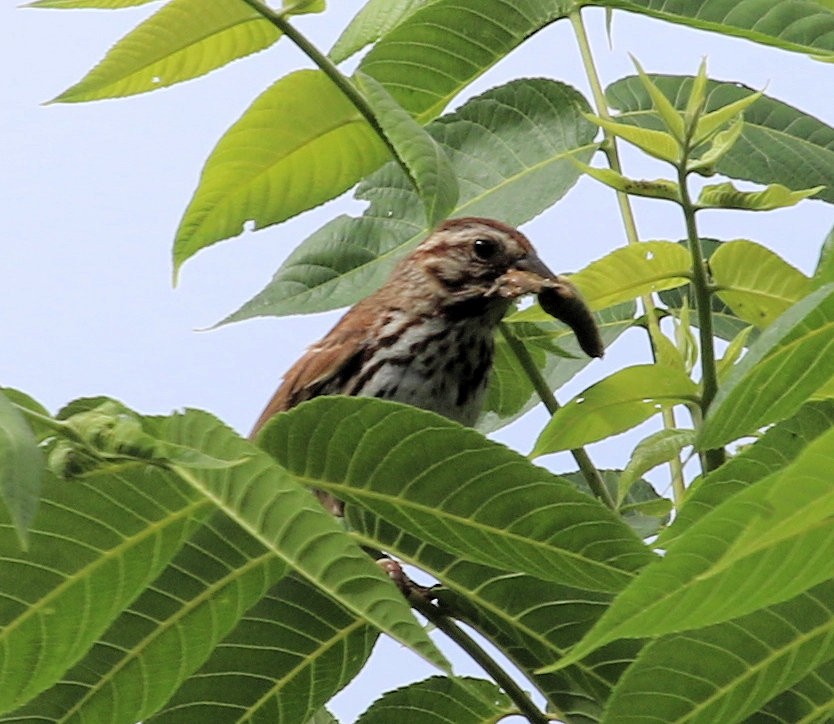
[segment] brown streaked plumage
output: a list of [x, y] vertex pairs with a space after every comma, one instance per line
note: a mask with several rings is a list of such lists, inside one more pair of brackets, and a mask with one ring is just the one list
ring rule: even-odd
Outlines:
[[[527, 293], [544, 293], [549, 312], [573, 327], [585, 351], [592, 356], [602, 356], [602, 345], [593, 318], [570, 281], [551, 272], [540, 260], [527, 238], [515, 228], [491, 219], [468, 217], [444, 222], [396, 266], [386, 283], [376, 292], [354, 305], [323, 339], [311, 346], [284, 376], [283, 381], [254, 426], [253, 437], [271, 416], [319, 395], [336, 394], [372, 396], [404, 402], [441, 414], [470, 426], [480, 413], [492, 362], [495, 329], [513, 299]], [[342, 509], [336, 500], [320, 494], [321, 500], [337, 514]]]

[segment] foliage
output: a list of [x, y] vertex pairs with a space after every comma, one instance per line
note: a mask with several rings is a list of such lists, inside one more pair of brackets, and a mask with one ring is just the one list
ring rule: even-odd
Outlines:
[[[708, 4], [627, 0], [369, 0], [326, 56], [293, 27], [293, 15], [325, 11], [320, 0], [285, 1], [281, 10], [243, 0], [169, 0], [114, 46], [93, 70], [54, 102], [80, 102], [147, 92], [199, 76], [279, 41], [295, 43], [317, 66], [275, 80], [226, 132], [208, 158], [173, 244], [174, 271], [201, 249], [239, 234], [249, 219], [258, 228], [279, 223], [351, 189], [367, 206], [362, 216], [334, 218], [296, 248], [265, 289], [224, 321], [311, 312], [352, 304], [377, 287], [393, 264], [444, 216], [485, 215], [519, 225], [557, 203], [584, 172], [618, 194], [628, 242], [574, 275], [610, 347], [629, 328], [646, 332], [647, 359], [598, 380], [559, 409], [552, 393], [587, 364], [571, 333], [536, 305], [511, 313], [503, 323], [487, 404], [476, 431], [408, 406], [367, 399], [321, 397], [274, 418], [253, 444], [200, 410], [149, 418], [106, 398], [77, 400], [53, 415], [22, 391], [0, 390], [0, 714], [3, 721], [335, 721], [325, 704], [362, 669], [383, 632], [435, 665], [441, 674], [380, 696], [359, 719], [367, 723], [419, 716], [423, 721], [490, 722], [518, 712], [533, 722], [826, 721], [834, 714], [834, 503], [829, 475], [834, 466], [834, 288], [832, 235], [823, 243], [819, 267], [810, 278], [752, 239], [701, 239], [698, 214], [729, 208], [763, 212], [800, 203], [834, 203], [834, 127], [759, 91], [707, 78], [705, 64], [691, 77], [636, 74], [600, 88], [580, 13], [584, 5], [646, 14], [656, 20], [743, 38], [830, 62], [834, 57], [834, 11], [821, 0], [717, 0]], [[592, 99], [555, 79], [516, 79], [440, 114], [478, 75], [559, 19], [572, 24], [584, 55]], [[662, 426], [637, 445], [624, 469], [597, 471], [583, 446], [649, 420]], [[683, 241], [639, 239], [628, 197], [639, 196], [680, 208]], [[483, 437], [542, 401], [552, 413], [527, 457]], [[404, 597], [367, 553], [382, 550], [434, 578], [433, 603]], [[495, 682], [455, 677], [409, 604], [480, 663]], [[657, 179], [631, 179], [620, 165], [617, 143], [631, 144], [662, 165]], [[465, 623], [506, 654], [529, 679], [521, 687], [457, 622]], [[114, 9], [144, 4], [144, 0], [38, 0], [33, 7]], [[346, 524], [329, 517], [307, 490], [329, 490], [348, 503]], [[570, 449], [581, 471], [550, 472], [528, 459]], [[666, 463], [673, 496], [661, 497], [641, 475]], [[691, 449], [702, 469], [695, 481], [683, 475], [683, 451]], [[366, 48], [352, 78], [336, 66]], [[694, 178], [722, 175], [694, 195]], [[692, 425], [676, 424], [673, 409], [688, 411]], [[535, 706], [524, 687], [534, 685], [545, 709]]]

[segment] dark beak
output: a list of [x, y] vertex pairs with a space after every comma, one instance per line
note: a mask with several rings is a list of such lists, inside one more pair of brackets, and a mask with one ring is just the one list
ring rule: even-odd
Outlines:
[[538, 295], [538, 300], [543, 309], [550, 315], [568, 325], [574, 332], [581, 348], [590, 357], [603, 357], [604, 347], [596, 322], [590, 309], [581, 296], [578, 290], [566, 277], [554, 274], [533, 252], [514, 264], [517, 269], [534, 274], [551, 283], [543, 287]]

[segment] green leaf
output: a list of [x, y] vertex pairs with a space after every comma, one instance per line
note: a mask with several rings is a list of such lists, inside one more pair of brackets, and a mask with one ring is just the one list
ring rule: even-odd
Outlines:
[[259, 721], [281, 724], [315, 721], [316, 712], [352, 679], [365, 664], [378, 637], [376, 630], [360, 617], [355, 616], [298, 575], [290, 575], [275, 585], [263, 599], [247, 612], [234, 630], [229, 634], [197, 673], [186, 680], [162, 711], [148, 721], [157, 724], [186, 724], [192, 722]]
[[[834, 15], [823, 4], [798, 0], [749, 0], [742, 5], [734, 0], [722, 0], [706, 3], [677, 2], [673, 0], [618, 0], [614, 6], [630, 11], [645, 14], [668, 22], [739, 37], [786, 50], [814, 55], [822, 59], [834, 58]], [[611, 5], [610, 0], [598, 0], [592, 4]]]
[[763, 92], [754, 92], [704, 115], [698, 119], [692, 140], [693, 146], [703, 143], [732, 121], [740, 121], [745, 111], [763, 96]]
[[[460, 186], [460, 199], [451, 216], [490, 216], [517, 226], [529, 220], [561, 198], [580, 175], [570, 158], [578, 156], [587, 160], [593, 151], [595, 128], [580, 115], [588, 103], [571, 87], [543, 79], [524, 79], [488, 91], [427, 128], [449, 157]], [[355, 196], [370, 203], [362, 218], [338, 217], [317, 231], [292, 252], [265, 289], [222, 323], [264, 315], [307, 313], [353, 304], [382, 285], [396, 261], [429, 233], [420, 202], [409, 180], [398, 166], [391, 162], [360, 185]]]
[[[666, 241], [648, 241], [619, 248], [570, 276], [571, 281], [580, 289], [587, 304], [594, 310], [599, 310], [660, 290], [674, 288], [686, 283], [691, 273], [691, 258], [687, 250], [679, 244]], [[547, 319], [546, 312], [535, 306], [514, 316], [519, 321], [543, 321]]]
[[[524, 670], [530, 672], [562, 656], [600, 616], [610, 603], [611, 594], [568, 587], [514, 571], [507, 571], [475, 563], [455, 554], [449, 554], [395, 527], [366, 511], [349, 506], [346, 511], [350, 527], [359, 533], [367, 544], [391, 551], [400, 559], [417, 566], [443, 585], [434, 590], [442, 607], [468, 623], [494, 643]], [[556, 673], [532, 677], [536, 686], [560, 712], [578, 715], [599, 710], [623, 670], [634, 658], [639, 645], [632, 641], [619, 641], [593, 654], [585, 660]]]
[[834, 401], [808, 403], [799, 409], [796, 415], [774, 426], [753, 444], [746, 447], [719, 468], [695, 483], [689, 490], [682, 507], [677, 513], [673, 524], [660, 535], [657, 545], [663, 549], [713, 508], [770, 473], [780, 469], [795, 459], [809, 443], [834, 426]]
[[652, 157], [675, 164], [679, 162], [682, 152], [681, 148], [673, 136], [666, 132], [639, 127], [606, 119], [588, 114], [588, 118], [599, 125], [610, 133], [626, 141], [640, 149]]
[[432, 119], [440, 113], [456, 94], [533, 34], [570, 11], [573, 4], [560, 0], [516, 0], [510, 3], [503, 0], [436, 0], [420, 7], [377, 42], [360, 63], [359, 69], [380, 81], [400, 104], [421, 122]]
[[28, 553], [20, 555], [9, 517], [0, 509], [0, 580], [4, 580], [0, 601], [0, 712], [17, 708], [60, 679], [64, 672], [81, 658], [121, 612], [157, 577], [212, 508], [210, 502], [194, 494], [174, 474], [134, 463], [116, 472], [95, 473], [68, 484], [47, 474], [44, 478], [40, 508], [29, 534], [30, 543]]
[[719, 296], [739, 318], [759, 328], [767, 327], [781, 314], [810, 292], [810, 280], [797, 269], [786, 262], [779, 256], [762, 245], [746, 240], [737, 240], [723, 243], [710, 257], [709, 268]]
[[432, 226], [444, 219], [455, 206], [459, 196], [456, 178], [448, 157], [440, 146], [391, 96], [380, 83], [364, 73], [357, 72], [356, 77], [359, 87], [368, 100], [387, 138], [396, 151], [403, 166], [407, 170], [424, 206], [427, 224]]
[[716, 371], [719, 383], [722, 383], [733, 367], [737, 363], [741, 356], [743, 351], [749, 346], [748, 341], [753, 331], [753, 327], [746, 327], [740, 331], [727, 347], [723, 356], [718, 361], [716, 365]]
[[773, 699], [757, 714], [757, 720], [765, 724], [792, 724], [828, 721], [834, 713], [834, 661], [830, 660], [815, 669], [789, 689]]
[[[17, 389], [6, 387], [0, 387], [0, 393], [21, 411], [37, 441], [41, 442], [55, 434], [55, 428], [45, 420], [39, 420], [36, 416], [51, 418], [49, 411], [42, 405], [27, 394]], [[36, 415], [26, 415], [27, 410]]]
[[55, 98], [53, 102], [76, 102], [127, 96], [157, 89], [200, 76], [233, 60], [261, 50], [273, 44], [281, 34], [270, 22], [241, 0], [213, 0], [210, 4], [198, 0], [171, 0], [117, 43], [99, 64], [80, 81]]
[[264, 596], [271, 585], [283, 576], [286, 568], [276, 557], [223, 515], [215, 515], [188, 541], [156, 580], [119, 616], [78, 664], [68, 671], [61, 681], [14, 714], [16, 720], [37, 719], [49, 712], [51, 721], [81, 720], [125, 722], [145, 719], [163, 706], [187, 677], [195, 672], [251, 606]]
[[340, 63], [368, 45], [378, 40], [416, 11], [432, 0], [368, 0], [342, 32], [329, 53], [330, 59], [335, 63]]
[[253, 220], [255, 229], [277, 223], [341, 193], [389, 158], [387, 149], [362, 116], [335, 85], [321, 71], [301, 70], [280, 79], [261, 95], [229, 129], [207, 159], [197, 188], [177, 231], [173, 252], [175, 275], [185, 260], [198, 251], [218, 241], [241, 233], [247, 220]]
[[819, 259], [811, 281], [811, 285], [813, 289], [818, 288], [823, 285], [834, 281], [834, 226], [825, 238], [822, 246]]
[[834, 659], [834, 583], [827, 581], [789, 601], [752, 613], [738, 619], [699, 630], [665, 637], [648, 644], [618, 684], [607, 707], [604, 722], [623, 724], [652, 721], [709, 724], [714, 722], [745, 721], [770, 699], [824, 663]]
[[[563, 323], [553, 320], [534, 323], [519, 321], [513, 315], [505, 320], [511, 331], [525, 346], [550, 389], [558, 389], [592, 361], [580, 348], [573, 331]], [[496, 347], [486, 400], [476, 428], [485, 433], [501, 428], [541, 403], [541, 399], [503, 335], [499, 334], [496, 340]], [[633, 325], [636, 305], [632, 302], [608, 308], [594, 315], [601, 337], [606, 348]]]
[[666, 554], [654, 561], [616, 598], [611, 607], [561, 664], [571, 663], [604, 643], [618, 638], [656, 636], [703, 627], [735, 618], [791, 598], [834, 576], [834, 530], [829, 523], [834, 510], [834, 490], [830, 483], [830, 471], [834, 463], [834, 430], [828, 430], [808, 445], [793, 462], [744, 489], [702, 517], [666, 548]]
[[636, 68], [644, 88], [651, 98], [653, 107], [663, 122], [666, 128], [679, 144], [683, 143], [686, 135], [684, 120], [666, 96], [655, 84], [645, 72], [635, 57], [631, 56], [632, 61]]
[[687, 170], [696, 172], [706, 176], [714, 174], [716, 165], [730, 150], [741, 136], [744, 127], [743, 118], [739, 117], [728, 128], [717, 133], [712, 139], [708, 148], [696, 158], [687, 163]]
[[[693, 307], [694, 291], [690, 283], [685, 286], [667, 290], [661, 290], [658, 294], [659, 298], [669, 311], [676, 316], [680, 324], [687, 323], [691, 326], [698, 326], [698, 316], [690, 311]], [[744, 329], [748, 329], [749, 325], [738, 318], [726, 304], [716, 295], [711, 295], [710, 305], [713, 327], [713, 334], [721, 339], [732, 340]], [[701, 251], [708, 264], [711, 256], [722, 243], [716, 239], [700, 238]], [[688, 240], [680, 240], [678, 244], [688, 252]], [[751, 336], [754, 340], [758, 332], [754, 330]]]
[[626, 467], [621, 474], [617, 494], [618, 504], [622, 503], [632, 484], [645, 473], [657, 466], [667, 462], [678, 456], [683, 448], [694, 443], [695, 434], [694, 430], [686, 429], [664, 429], [647, 437], [636, 446]]
[[820, 288], [792, 307], [768, 327], [750, 347], [748, 352], [727, 377], [712, 403], [698, 441], [698, 449], [711, 449], [750, 433], [765, 425], [789, 417], [817, 389], [834, 375], [834, 285], [829, 284]]
[[792, 206], [816, 194], [822, 190], [823, 186], [818, 186], [808, 189], [793, 191], [780, 184], [772, 184], [762, 191], [748, 192], [736, 189], [730, 181], [703, 187], [697, 200], [696, 205], [699, 209], [720, 208], [741, 209], [755, 211], [767, 211]]
[[394, 721], [419, 721], [423, 724], [484, 724], [497, 721], [514, 712], [514, 707], [508, 697], [492, 682], [468, 677], [449, 678], [445, 677], [433, 677], [386, 693], [358, 718], [356, 724], [389, 724]]
[[679, 186], [674, 182], [666, 179], [644, 180], [639, 180], [628, 178], [617, 172], [607, 168], [598, 168], [576, 162], [583, 172], [604, 184], [626, 194], [651, 198], [658, 198], [680, 202]]
[[343, 528], [304, 487], [306, 480], [289, 472], [206, 413], [190, 410], [185, 416], [173, 415], [164, 437], [174, 443], [183, 444], [236, 458], [247, 458], [240, 466], [224, 469], [175, 469], [182, 478], [293, 569], [351, 612], [407, 646], [433, 664], [445, 670], [446, 662], [414, 618], [404, 598], [367, 554], [352, 541]]
[[45, 471], [45, 463], [35, 435], [22, 414], [7, 397], [4, 389], [0, 394], [0, 499], [14, 526], [20, 544], [26, 548], [28, 544], [28, 532], [37, 511], [42, 478]]
[[654, 365], [637, 365], [622, 369], [588, 388], [567, 403], [556, 412], [540, 434], [530, 455], [534, 457], [559, 451], [573, 449], [627, 430], [657, 414], [665, 406], [698, 401], [698, 387], [682, 370]]
[[[327, 490], [348, 503], [357, 504], [432, 545], [479, 562], [593, 590], [618, 590], [650, 556], [640, 542], [616, 516], [595, 500], [576, 491], [570, 484], [535, 466], [521, 456], [446, 418], [405, 405], [372, 398], [331, 397], [314, 399], [276, 417], [262, 432], [261, 442], [284, 466], [311, 486]], [[534, 499], [540, 502], [532, 511], [527, 501]]]
[[[740, 138], [716, 164], [715, 171], [729, 177], [764, 184], [778, 183], [794, 189], [825, 185], [817, 198], [834, 204], [834, 129], [820, 120], [782, 102], [766, 96], [762, 96], [746, 110]], [[652, 109], [651, 100], [637, 77], [627, 77], [606, 88], [606, 98], [611, 106], [621, 111], [617, 120], [651, 128], [659, 127], [658, 120]], [[755, 91], [738, 84], [709, 81], [707, 85], [706, 111], [713, 111], [739, 100], [756, 95]], [[684, 76], [651, 76], [653, 80], [678, 109], [685, 109], [694, 79]], [[812, 3], [773, 1], [784, 6], [812, 5]], [[825, 22], [834, 24], [834, 14], [825, 11]], [[752, 8], [758, 0], [744, 4]], [[736, 7], [736, 3], [727, 2], [727, 6]], [[834, 46], [834, 34], [829, 35]], [[708, 7], [695, 4], [691, 7]]]
[[[621, 517], [642, 540], [654, 535], [668, 523], [672, 505], [671, 501], [659, 495], [650, 483], [642, 478], [632, 482], [618, 509]], [[623, 487], [620, 482], [623, 470], [600, 469], [600, 474], [613, 499], [617, 499], [619, 489]], [[590, 495], [594, 495], [581, 471], [561, 474], [578, 489]]]

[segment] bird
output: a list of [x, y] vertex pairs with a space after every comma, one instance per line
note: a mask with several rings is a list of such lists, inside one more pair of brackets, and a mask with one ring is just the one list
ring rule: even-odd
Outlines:
[[[574, 285], [564, 276], [556, 275], [543, 263], [524, 233], [498, 220], [476, 217], [445, 220], [397, 264], [383, 286], [351, 307], [322, 339], [311, 346], [285, 374], [283, 380], [253, 427], [251, 438], [275, 415], [312, 398], [324, 395], [370, 396], [405, 403], [443, 415], [466, 426], [473, 426], [482, 410], [494, 354], [496, 328], [514, 300], [527, 293], [537, 294], [543, 310], [572, 327], [583, 350], [591, 357], [602, 357], [604, 349], [594, 317]], [[343, 515], [343, 503], [324, 491], [315, 491], [325, 508], [336, 515]]]

